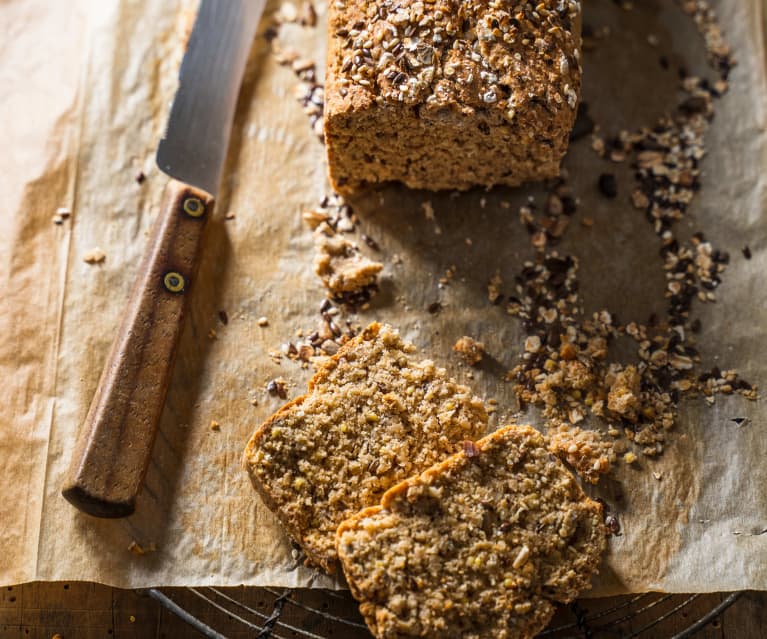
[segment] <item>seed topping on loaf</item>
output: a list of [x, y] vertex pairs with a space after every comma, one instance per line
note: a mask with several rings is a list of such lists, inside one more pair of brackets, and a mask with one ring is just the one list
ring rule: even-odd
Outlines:
[[338, 40], [338, 80], [341, 94], [354, 85], [370, 89], [378, 103], [445, 104], [456, 102], [471, 108], [495, 107], [502, 110], [508, 120], [514, 120], [517, 104], [543, 99], [549, 107], [559, 108], [566, 103], [571, 110], [577, 106], [580, 77], [579, 41], [575, 26], [580, 12], [579, 0], [546, 0], [537, 3], [506, 0], [404, 0], [397, 2], [364, 2], [360, 0], [335, 0], [330, 15], [330, 35]]

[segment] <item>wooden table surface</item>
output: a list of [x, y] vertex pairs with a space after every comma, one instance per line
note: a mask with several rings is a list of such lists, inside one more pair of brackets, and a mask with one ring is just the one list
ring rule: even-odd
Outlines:
[[[0, 639], [96, 639], [194, 638], [202, 636], [145, 594], [86, 583], [58, 583], [35, 583], [4, 588], [0, 597]], [[718, 618], [696, 635], [696, 639], [767, 639], [767, 593], [747, 592]], [[164, 589], [166, 593], [188, 610], [231, 639], [242, 639], [259, 635], [256, 631], [248, 629], [235, 619], [214, 609], [186, 589]], [[670, 638], [704, 615], [724, 599], [725, 595], [702, 595], [665, 621], [662, 630], [654, 629], [644, 632], [639, 636], [659, 639]], [[275, 597], [257, 589], [225, 589], [231, 596], [269, 614]], [[306, 629], [308, 621], [308, 613], [295, 606], [286, 606], [280, 620]], [[580, 607], [589, 614], [625, 602], [626, 598], [581, 601]], [[333, 639], [370, 636], [361, 630], [350, 629], [345, 632], [332, 632]], [[299, 598], [316, 607], [324, 607], [328, 604], [316, 604], [317, 593], [298, 593]], [[663, 602], [666, 611], [689, 598], [682, 594]], [[642, 625], [619, 634], [606, 632], [593, 634], [594, 638], [628, 636]], [[323, 636], [330, 636], [327, 629], [318, 624], [308, 629]], [[573, 628], [567, 636], [590, 636]], [[280, 636], [287, 637], [292, 635], [281, 628]], [[562, 617], [572, 619], [571, 613], [563, 611]]]

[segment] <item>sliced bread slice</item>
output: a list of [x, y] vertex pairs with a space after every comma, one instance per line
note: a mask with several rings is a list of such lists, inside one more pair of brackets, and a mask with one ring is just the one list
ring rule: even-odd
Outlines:
[[601, 506], [587, 497], [562, 463], [547, 451], [544, 437], [529, 426], [508, 426], [477, 442], [465, 444], [465, 450], [385, 492], [380, 505], [363, 510], [338, 527], [337, 550], [353, 595], [361, 602], [360, 609], [373, 634], [379, 639], [418, 637], [449, 639], [526, 639], [543, 629], [552, 617], [556, 603], [568, 603], [589, 586], [607, 544]]
[[483, 403], [466, 388], [449, 379], [445, 371], [428, 360], [419, 361], [414, 355], [414, 346], [404, 343], [395, 329], [375, 323], [344, 345], [310, 381], [309, 393], [285, 405], [256, 431], [245, 450], [244, 463], [258, 492], [313, 563], [332, 573], [337, 567], [335, 537], [338, 524], [361, 509], [378, 503], [385, 490], [456, 452], [463, 440], [479, 438], [487, 428], [487, 413]]

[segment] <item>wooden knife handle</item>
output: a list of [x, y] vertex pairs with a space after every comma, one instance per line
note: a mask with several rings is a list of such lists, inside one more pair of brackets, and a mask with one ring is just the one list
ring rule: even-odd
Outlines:
[[210, 194], [173, 179], [166, 188], [161, 211], [155, 225], [116, 338], [113, 344], [85, 421], [80, 430], [62, 493], [67, 500], [84, 512], [97, 517], [123, 517], [131, 514], [149, 464], [152, 449], [172, 372], [175, 355], [191, 285], [196, 273], [204, 226], [213, 209], [214, 201]]

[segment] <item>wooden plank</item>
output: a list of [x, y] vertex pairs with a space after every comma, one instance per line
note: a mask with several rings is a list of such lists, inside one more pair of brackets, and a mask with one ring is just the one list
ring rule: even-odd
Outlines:
[[[180, 619], [167, 611], [154, 600], [139, 593], [93, 584], [63, 583], [35, 583], [5, 588], [0, 591], [0, 639], [50, 639], [58, 633], [62, 639], [144, 639], [148, 637], [196, 638], [200, 636]], [[627, 626], [627, 633], [642, 630], [660, 615], [669, 615], [662, 623], [646, 630], [638, 636], [658, 639], [682, 631], [718, 604], [726, 595], [700, 595], [690, 602], [688, 596], [681, 595], [665, 598], [650, 594], [638, 599], [636, 595], [578, 602], [578, 607], [589, 619], [596, 638], [609, 636], [599, 629], [608, 622], [639, 613]], [[252, 639], [257, 632], [243, 624], [237, 617], [261, 626], [274, 609], [275, 595], [263, 589], [239, 587], [218, 589], [200, 588], [199, 592], [227, 611], [221, 611], [186, 588], [171, 588], [162, 590], [184, 608], [231, 639]], [[327, 614], [360, 623], [355, 603], [345, 595], [334, 595], [312, 590], [300, 590], [293, 594], [293, 601], [285, 604], [274, 636], [288, 638], [296, 636], [285, 624], [325, 637], [336, 639], [364, 639], [370, 636], [367, 632], [352, 625], [335, 622], [323, 616]], [[767, 639], [767, 593], [746, 593], [721, 618], [696, 635], [694, 639]], [[558, 613], [551, 627], [569, 626], [550, 639], [579, 633], [570, 609], [565, 608]], [[243, 605], [232, 604], [226, 597], [233, 599]]]
[[116, 637], [124, 637], [130, 639], [155, 636], [158, 632], [161, 616], [161, 609], [154, 601], [133, 591], [117, 589], [110, 589], [112, 596], [113, 629]]
[[767, 639], [767, 592], [749, 592], [744, 594], [733, 608], [725, 612], [721, 620], [722, 637], [737, 639], [741, 637], [745, 639]]
[[15, 626], [21, 624], [23, 606], [21, 596], [22, 592], [21, 587], [15, 586], [9, 586], [4, 588], [0, 592], [0, 629], [6, 626]]
[[111, 607], [111, 593], [109, 588], [96, 584], [80, 582], [37, 582], [22, 585], [24, 610], [38, 609], [45, 610], [102, 610], [109, 611]]
[[5, 590], [6, 601], [13, 595], [18, 603], [16, 618], [7, 617], [8, 608], [0, 608], [0, 634], [1, 638], [50, 639], [57, 634], [62, 637], [75, 637], [85, 639], [107, 638], [112, 631], [111, 614], [111, 594], [108, 588], [93, 584], [73, 583], [34, 583], [17, 586]]

